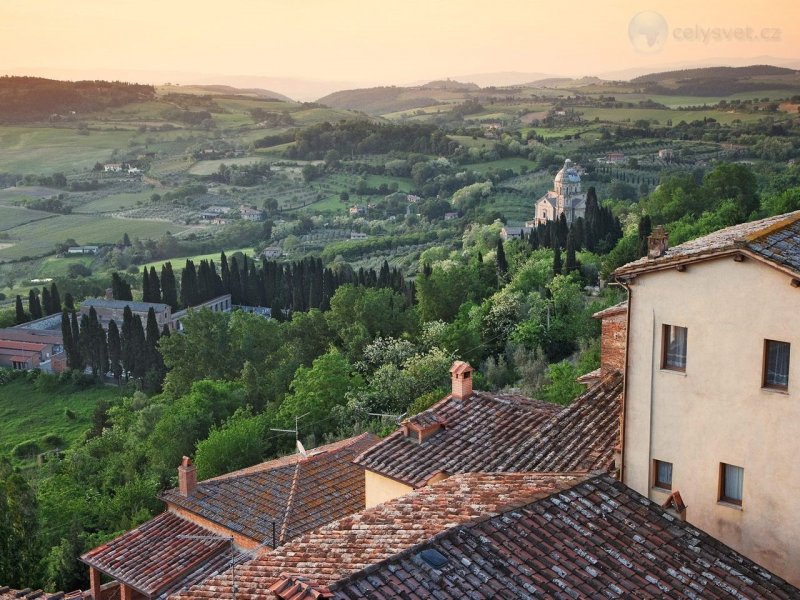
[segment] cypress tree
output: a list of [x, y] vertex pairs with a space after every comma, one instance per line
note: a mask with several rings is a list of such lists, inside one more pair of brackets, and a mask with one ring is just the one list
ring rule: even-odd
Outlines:
[[184, 308], [188, 308], [197, 304], [198, 294], [198, 286], [196, 269], [193, 261], [187, 259], [184, 270], [182, 271], [181, 280], [180, 299]]
[[648, 215], [644, 215], [640, 220], [638, 224], [638, 256], [642, 257], [648, 255], [648, 238], [652, 232], [652, 224], [651, 219]]
[[504, 247], [502, 239], [498, 239], [496, 249], [496, 255], [497, 269], [501, 279], [505, 278], [508, 272], [508, 265], [504, 250]]
[[28, 299], [29, 311], [31, 319], [34, 320], [42, 318], [42, 308], [38, 297], [33, 290], [30, 289]]
[[112, 275], [112, 292], [115, 300], [129, 301], [133, 300], [131, 288], [129, 284], [115, 271]]
[[123, 320], [121, 332], [121, 358], [123, 366], [123, 371], [127, 379], [134, 369], [136, 356], [134, 346], [133, 319], [133, 315], [129, 306], [125, 306], [123, 313]]
[[155, 267], [151, 266], [149, 272], [149, 288], [152, 300], [152, 302], [157, 303], [161, 303], [162, 299], [161, 284], [157, 273]]
[[52, 314], [60, 313], [62, 310], [61, 300], [57, 286], [54, 281], [51, 285], [50, 293], [51, 299], [51, 304]]
[[162, 302], [171, 306], [173, 311], [178, 308], [178, 296], [176, 282], [172, 267], [171, 262], [167, 262], [162, 266], [161, 275], [161, 282]]
[[84, 313], [81, 317], [80, 322], [79, 336], [80, 352], [86, 363], [91, 368], [93, 376], [97, 376], [97, 363], [95, 351], [93, 335], [88, 314]]
[[74, 354], [74, 368], [83, 371], [85, 364], [85, 359], [81, 352], [81, 346], [80, 331], [77, 318], [77, 313], [72, 310], [71, 317], [72, 346]]
[[75, 355], [74, 340], [73, 340], [69, 314], [66, 310], [63, 309], [61, 321], [61, 329], [63, 341], [63, 347], [66, 357], [68, 369], [72, 369], [77, 368], [77, 358]]
[[74, 300], [72, 295], [68, 292], [65, 294], [64, 307], [65, 309], [69, 311], [74, 311], [75, 309]]
[[576, 257], [574, 237], [575, 238], [573, 231], [570, 232], [567, 238], [566, 247], [566, 253], [565, 270], [566, 274], [570, 274], [578, 268]]
[[15, 309], [15, 324], [21, 324], [27, 322], [30, 320], [27, 314], [24, 309], [22, 302], [21, 296], [17, 294], [16, 298]]
[[566, 216], [563, 212], [558, 219], [556, 228], [557, 234], [558, 244], [561, 248], [565, 248], [569, 229], [567, 222]]
[[242, 305], [242, 289], [239, 269], [237, 259], [233, 257], [230, 264], [230, 284], [229, 288], [232, 299], [231, 302], [235, 305]]
[[221, 277], [224, 293], [228, 294], [232, 294], [231, 287], [231, 279], [229, 266], [226, 255], [223, 251], [220, 256], [221, 270]]
[[122, 364], [121, 341], [119, 331], [116, 323], [113, 319], [109, 322], [107, 339], [108, 349], [109, 367], [115, 379], [120, 383], [122, 374]]
[[148, 271], [145, 267], [142, 273], [142, 301], [148, 303], [153, 302], [150, 290], [150, 283]]
[[146, 343], [143, 324], [140, 316], [137, 313], [133, 318], [131, 329], [132, 341], [132, 350], [134, 357], [134, 362], [132, 372], [135, 378], [139, 379], [144, 377], [147, 371], [148, 365], [147, 343]]
[[172, 334], [171, 333], [168, 324], [165, 323], [163, 327], [161, 333], [161, 338], [168, 337]]
[[42, 296], [41, 303], [43, 314], [43, 316], [48, 316], [53, 313], [49, 288], [45, 287], [42, 290]]
[[553, 271], [554, 275], [558, 275], [562, 273], [562, 261], [560, 249], [557, 245], [554, 249], [553, 267]]

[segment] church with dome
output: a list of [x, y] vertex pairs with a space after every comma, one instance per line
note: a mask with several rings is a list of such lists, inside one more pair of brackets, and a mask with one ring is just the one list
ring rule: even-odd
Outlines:
[[526, 222], [526, 227], [535, 227], [542, 224], [559, 219], [562, 214], [566, 216], [567, 223], [570, 224], [577, 219], [585, 216], [586, 206], [586, 199], [581, 190], [581, 179], [578, 169], [570, 159], [566, 159], [563, 168], [559, 170], [554, 179], [554, 189], [549, 191], [535, 202], [535, 219]]

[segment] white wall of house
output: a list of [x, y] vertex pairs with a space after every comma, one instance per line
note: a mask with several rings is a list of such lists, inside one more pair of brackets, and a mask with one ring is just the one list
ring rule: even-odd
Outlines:
[[[800, 288], [790, 287], [791, 276], [752, 258], [739, 263], [728, 257], [688, 265], [685, 273], [672, 269], [638, 276], [631, 292], [624, 449], [624, 483], [654, 500], [664, 502], [668, 492], [654, 488], [653, 459], [673, 463], [672, 490], [679, 491], [686, 506], [686, 520], [793, 583], [800, 586]], [[761, 388], [765, 338], [791, 343], [788, 391], [782, 392]], [[661, 369], [662, 324], [688, 327], [685, 373]], [[742, 506], [719, 501], [720, 462], [744, 468]]]

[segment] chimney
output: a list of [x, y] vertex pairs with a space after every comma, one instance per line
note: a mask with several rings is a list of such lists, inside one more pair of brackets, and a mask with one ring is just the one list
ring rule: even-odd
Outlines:
[[648, 259], [655, 259], [664, 255], [668, 246], [668, 235], [662, 226], [659, 225], [653, 229], [651, 234], [648, 238]]
[[191, 495], [197, 484], [196, 468], [192, 463], [189, 457], [183, 456], [181, 464], [178, 469], [179, 489], [181, 495], [187, 497]]
[[473, 391], [472, 384], [472, 373], [474, 370], [469, 363], [462, 361], [455, 361], [450, 370], [452, 386], [452, 390], [451, 395], [455, 398], [462, 400], [470, 397]]
[[111, 288], [107, 288], [105, 292], [105, 299], [108, 300], [113, 300], [114, 298], [113, 293], [113, 289]]

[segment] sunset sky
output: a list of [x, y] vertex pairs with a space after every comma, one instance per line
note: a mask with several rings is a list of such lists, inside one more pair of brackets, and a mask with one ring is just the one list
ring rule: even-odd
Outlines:
[[[1, 0], [0, 5], [0, 73], [26, 73], [75, 78], [116, 76], [124, 79], [188, 81], [199, 76], [254, 76], [369, 84], [406, 84], [435, 78], [503, 71], [565, 75], [606, 74], [633, 68], [659, 69], [707, 59], [727, 60], [769, 58], [800, 61], [800, 22], [794, 2], [662, 1], [647, 5], [630, 1], [602, 1], [542, 2], [534, 0], [408, 0], [404, 2], [344, 0], [136, 0]], [[643, 10], [661, 14], [667, 26], [666, 37], [650, 53], [637, 50], [629, 36], [630, 19]], [[705, 28], [719, 28], [718, 39], [686, 40], [685, 30], [700, 31]], [[766, 29], [769, 40], [735, 39], [735, 28], [749, 28], [758, 37]]]

